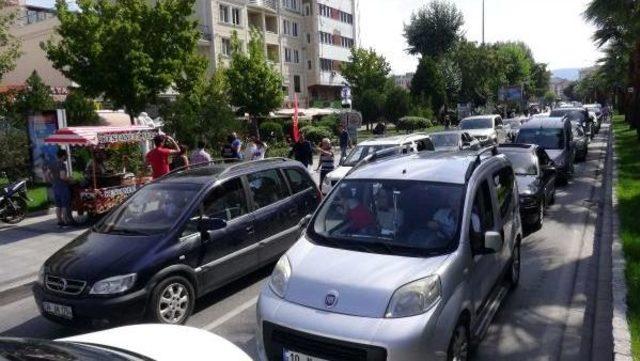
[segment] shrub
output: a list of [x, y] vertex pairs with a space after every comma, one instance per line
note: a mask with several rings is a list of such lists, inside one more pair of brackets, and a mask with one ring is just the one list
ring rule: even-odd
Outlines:
[[311, 126], [307, 126], [303, 128], [302, 127], [301, 131], [304, 135], [306, 139], [314, 144], [319, 144], [323, 138], [331, 138], [332, 134], [330, 130], [324, 127]]
[[29, 143], [27, 135], [25, 131], [14, 129], [8, 129], [0, 132], [0, 154], [3, 154], [0, 158], [0, 171], [6, 172], [9, 179], [14, 180], [21, 177], [25, 177], [29, 176], [31, 169], [30, 162]]
[[416, 130], [424, 129], [428, 128], [432, 126], [431, 122], [427, 119], [419, 117], [404, 117], [399, 120], [397, 127], [398, 130], [404, 130], [408, 132], [412, 132]]
[[333, 115], [328, 115], [323, 117], [320, 121], [313, 125], [320, 127], [323, 127], [331, 130], [332, 133], [336, 135], [338, 134], [338, 129], [341, 123], [339, 117], [335, 115], [331, 114]]
[[267, 151], [266, 156], [271, 158], [274, 157], [282, 157], [287, 158], [291, 149], [291, 148], [287, 143], [281, 142], [277, 142], [279, 143], [269, 144]]
[[[289, 136], [292, 137], [293, 133], [293, 121], [294, 120], [291, 119], [284, 121], [283, 126], [284, 134]], [[298, 128], [299, 130], [303, 128], [311, 125], [311, 122], [307, 120], [299, 120], [298, 124]]]
[[260, 134], [263, 139], [268, 142], [274, 142], [283, 140], [284, 138], [283, 128], [281, 124], [274, 122], [263, 122], [260, 126]]

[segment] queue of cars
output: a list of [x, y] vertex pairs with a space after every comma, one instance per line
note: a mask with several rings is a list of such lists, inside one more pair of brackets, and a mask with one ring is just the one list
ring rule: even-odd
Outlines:
[[520, 248], [525, 228], [535, 229], [542, 227], [546, 207], [555, 201], [555, 182], [566, 183], [573, 174], [576, 148], [574, 124], [567, 118], [534, 118], [519, 126], [513, 144], [504, 144], [507, 138], [501, 117], [493, 115], [464, 119], [459, 130], [428, 134], [415, 134], [367, 141], [356, 146], [320, 190], [300, 163], [282, 158], [224, 166], [208, 164], [175, 172], [142, 188], [91, 229], [51, 256], [43, 266], [33, 290], [40, 313], [54, 322], [103, 327], [140, 319], [169, 324], [183, 324], [193, 312], [195, 299], [278, 259], [273, 272], [258, 300], [258, 350], [263, 360], [381, 360], [468, 359], [471, 345], [480, 337], [509, 288], [517, 287], [520, 273]]

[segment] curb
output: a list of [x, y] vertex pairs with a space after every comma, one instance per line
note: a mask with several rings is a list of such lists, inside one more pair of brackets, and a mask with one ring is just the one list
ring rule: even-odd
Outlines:
[[[627, 290], [625, 274], [625, 267], [626, 265], [623, 248], [622, 241], [620, 237], [620, 222], [618, 214], [618, 197], [616, 191], [618, 183], [618, 159], [616, 154], [614, 145], [612, 145], [613, 161], [612, 208], [611, 216], [613, 225], [612, 256], [612, 281], [611, 286], [612, 290], [613, 302], [612, 332], [613, 342], [613, 359], [616, 361], [632, 361], [631, 339], [627, 316]], [[613, 131], [613, 124], [611, 124], [612, 134], [612, 142], [616, 141]]]
[[33, 284], [37, 281], [37, 274], [32, 274], [19, 279], [8, 283], [0, 288], [0, 306], [2, 306], [24, 297], [26, 295], [31, 294], [31, 288]]

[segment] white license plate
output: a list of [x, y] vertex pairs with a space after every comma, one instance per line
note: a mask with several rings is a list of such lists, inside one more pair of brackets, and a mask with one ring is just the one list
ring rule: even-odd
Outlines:
[[290, 351], [285, 349], [283, 353], [283, 361], [329, 361], [324, 359], [323, 359], [311, 356], [301, 353], [293, 351]]
[[73, 319], [72, 307], [48, 302], [43, 302], [42, 306], [44, 311], [53, 315], [64, 318], [69, 319]]

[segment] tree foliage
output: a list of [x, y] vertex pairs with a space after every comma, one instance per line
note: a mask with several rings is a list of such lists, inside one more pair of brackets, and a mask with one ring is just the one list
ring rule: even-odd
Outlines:
[[66, 112], [67, 124], [71, 126], [95, 125], [99, 123], [99, 117], [96, 111], [96, 107], [93, 100], [85, 96], [81, 89], [72, 89], [64, 101], [63, 106]]
[[51, 88], [43, 82], [38, 73], [34, 70], [25, 82], [26, 88], [18, 93], [14, 101], [14, 105], [18, 113], [25, 115], [47, 110], [51, 110], [55, 108], [55, 103], [51, 93]]
[[446, 97], [446, 82], [440, 70], [436, 61], [430, 57], [423, 57], [419, 63], [411, 83], [411, 93], [414, 97], [414, 101], [419, 104], [437, 111], [445, 105]]
[[404, 25], [404, 35], [409, 45], [408, 52], [413, 55], [421, 54], [424, 57], [440, 57], [452, 49], [462, 36], [461, 29], [464, 23], [464, 17], [454, 4], [444, 0], [434, 0], [412, 14], [409, 23]]
[[81, 0], [77, 2], [80, 11], [70, 11], [66, 1], [58, 0], [55, 5], [60, 24], [56, 31], [60, 41], [50, 40], [43, 46], [54, 66], [68, 78], [79, 84], [87, 96], [95, 97], [104, 96], [117, 107], [124, 107], [133, 118], [148, 104], [155, 101], [158, 94], [172, 86], [180, 90], [189, 88], [205, 67], [205, 60], [196, 53], [197, 43], [200, 37], [195, 20], [191, 17], [195, 0], [161, 0], [153, 2], [142, 0], [109, 1], [105, 0]]
[[15, 63], [21, 54], [20, 47], [21, 49], [21, 42], [10, 33], [10, 28], [16, 19], [17, 13], [16, 11], [7, 10], [7, 0], [0, 0], [0, 80], [2, 80], [3, 75], [15, 68]]
[[264, 40], [262, 34], [254, 29], [252, 30], [247, 53], [243, 52], [237, 35], [234, 31], [231, 42], [232, 46], [232, 54], [229, 68], [224, 70], [227, 80], [231, 103], [242, 111], [248, 113], [252, 118], [254, 127], [253, 131], [257, 133], [257, 122], [256, 117], [268, 115], [273, 110], [281, 106], [284, 96], [282, 89], [282, 76], [267, 60], [264, 48]]
[[383, 110], [385, 103], [386, 98], [386, 94], [375, 89], [367, 89], [360, 97], [359, 105], [358, 109], [362, 114], [363, 119], [366, 124], [370, 124], [376, 121], [380, 117], [384, 114]]
[[344, 64], [342, 68], [342, 74], [349, 84], [352, 90], [353, 95], [356, 97], [362, 94], [367, 90], [371, 89], [384, 90], [387, 84], [388, 78], [391, 71], [390, 65], [384, 56], [377, 54], [375, 50], [362, 48], [351, 48], [351, 54], [350, 61]]
[[412, 103], [410, 93], [404, 89], [394, 86], [387, 92], [384, 108], [384, 115], [387, 120], [395, 124], [401, 118], [409, 114], [412, 109]]

